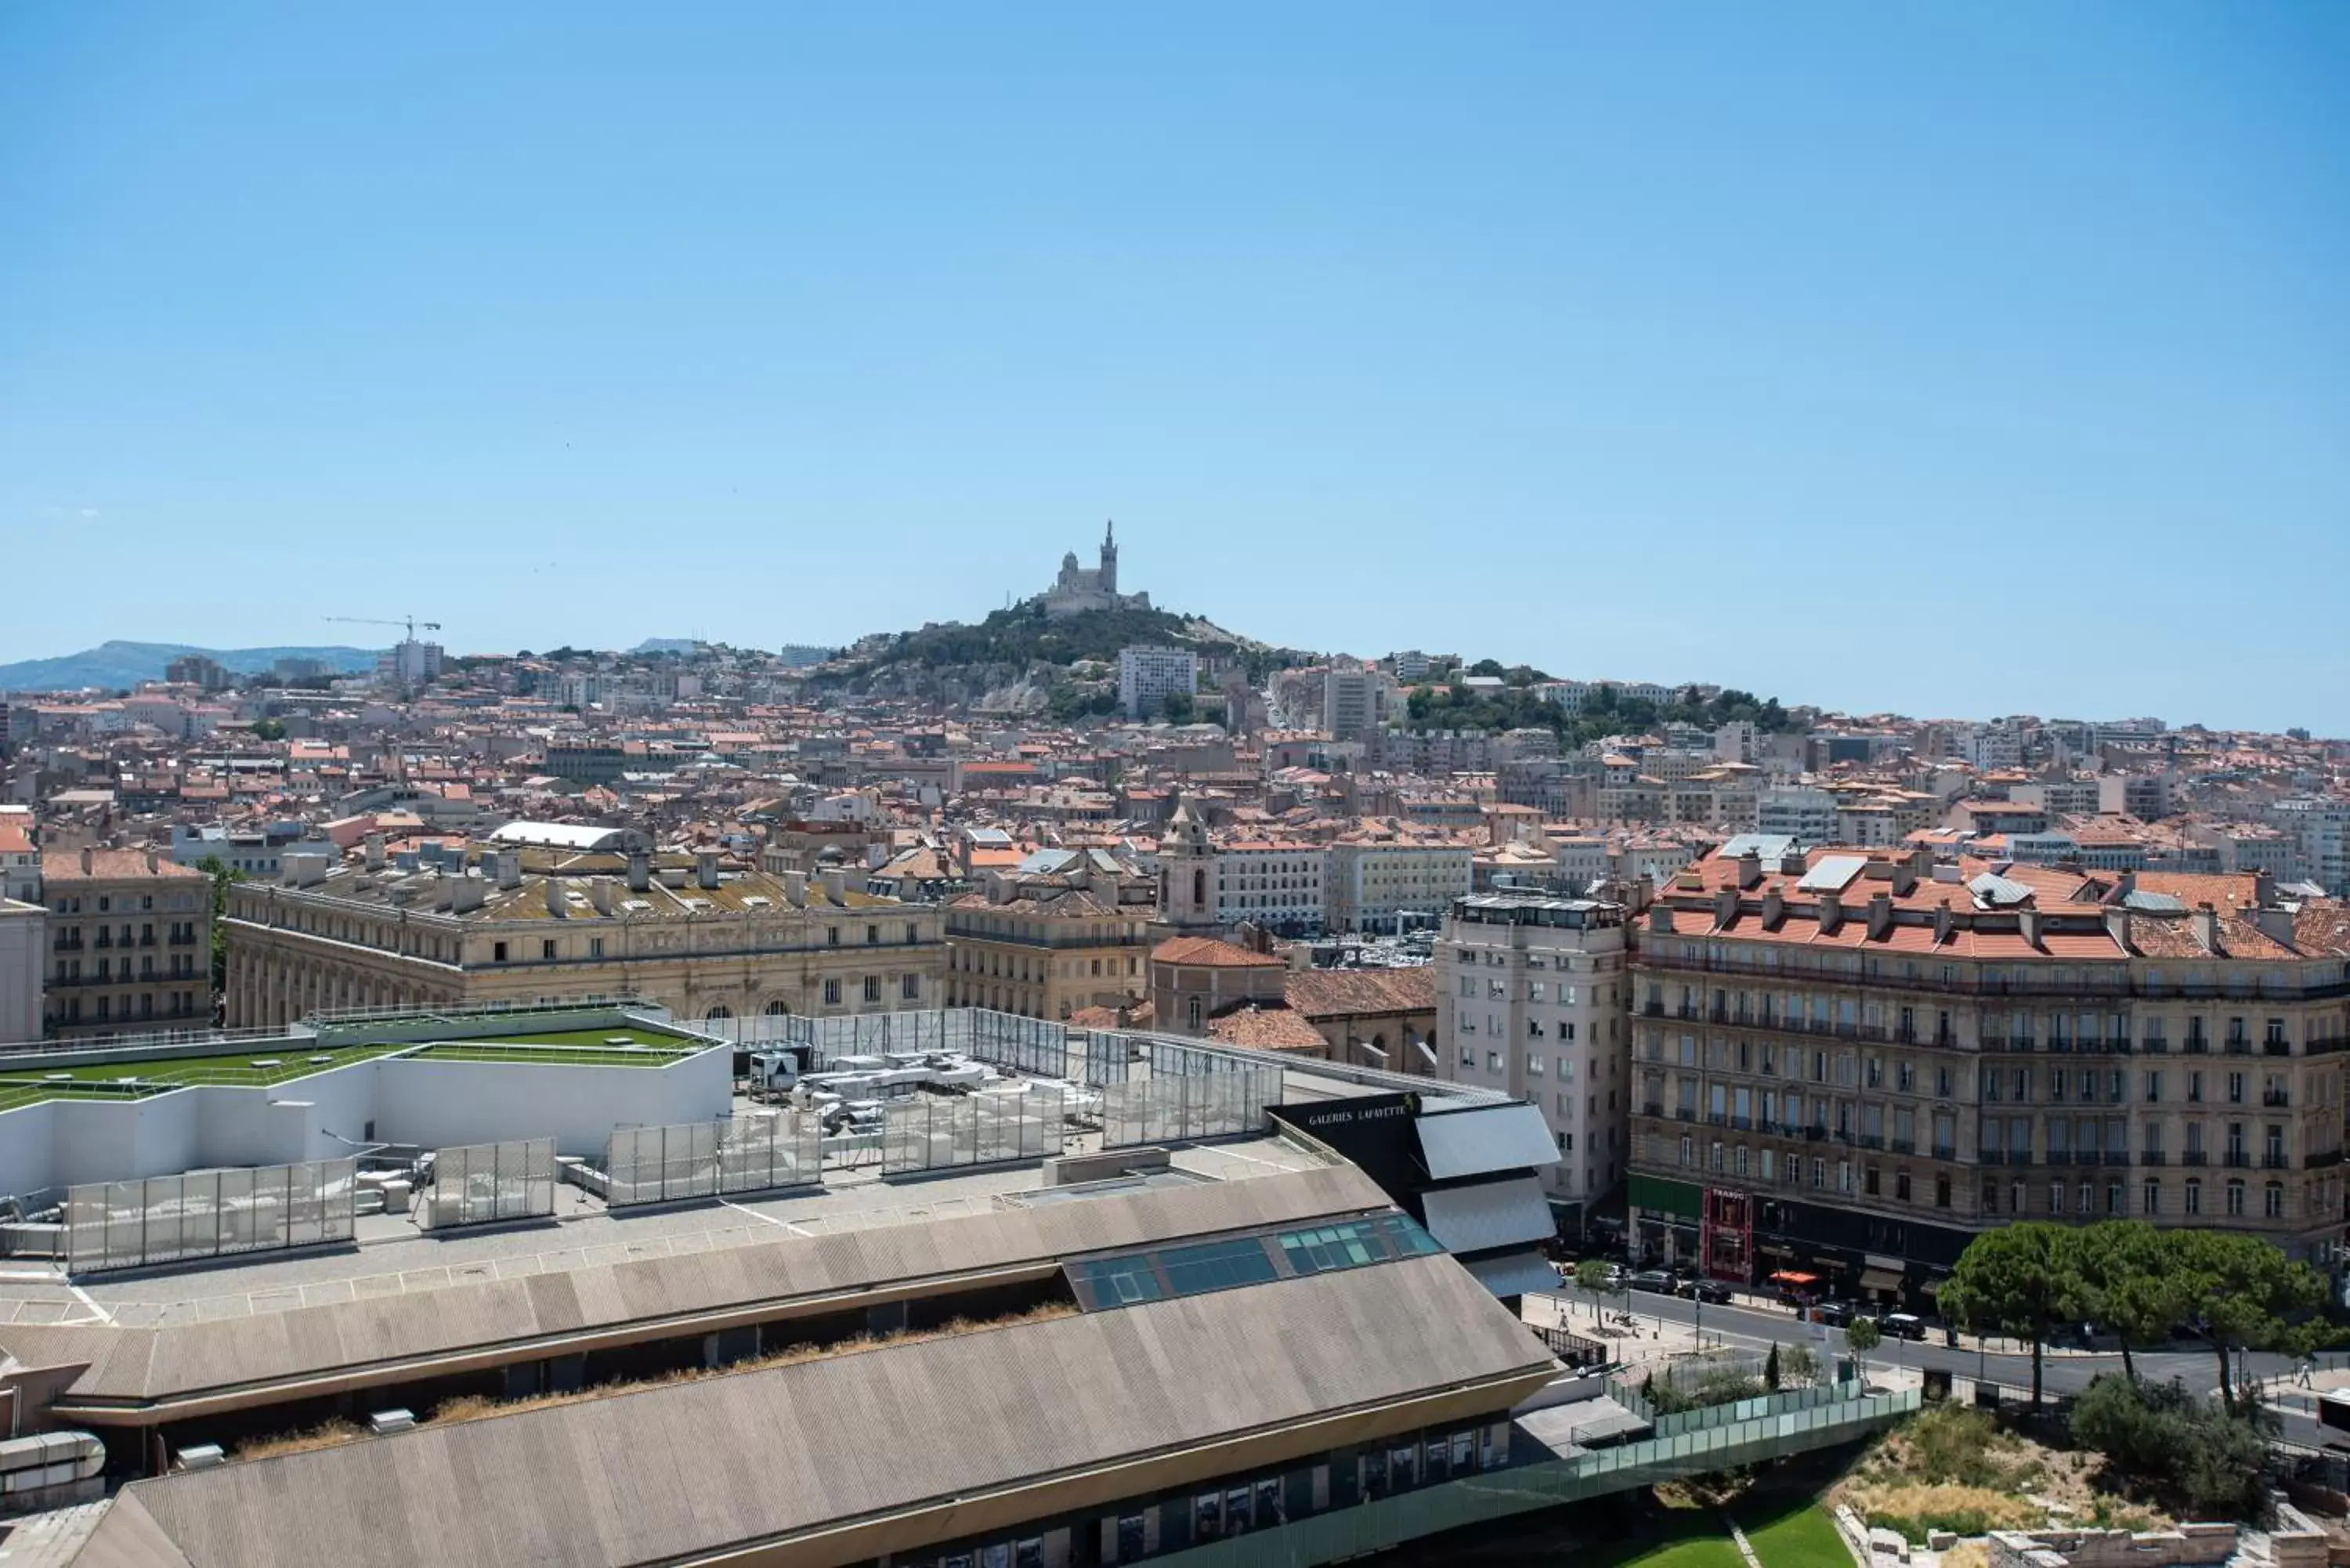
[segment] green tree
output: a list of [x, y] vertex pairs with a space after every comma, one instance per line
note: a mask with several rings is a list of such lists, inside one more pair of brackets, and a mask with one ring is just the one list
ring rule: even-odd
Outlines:
[[1779, 1345], [1774, 1341], [1770, 1348], [1763, 1369], [1763, 1383], [1768, 1390], [1774, 1393], [1781, 1388], [1781, 1366]]
[[2279, 1248], [2262, 1236], [2240, 1232], [2199, 1230], [2171, 1232], [2171, 1269], [2186, 1299], [2199, 1305], [2218, 1363], [2220, 1393], [2226, 1411], [2240, 1414], [2240, 1398], [2230, 1378], [2230, 1353], [2244, 1350], [2265, 1350], [2307, 1355], [2322, 1331], [2316, 1323], [2303, 1321], [2324, 1301], [2324, 1282], [2305, 1264], [2288, 1259]]
[[1610, 1265], [1600, 1259], [1585, 1259], [1575, 1266], [1575, 1284], [1593, 1299], [1595, 1312], [1598, 1311], [1597, 1301], [1607, 1288], [1610, 1273]]
[[2163, 1232], [2142, 1220], [2111, 1220], [2084, 1228], [2074, 1239], [2075, 1267], [2081, 1288], [2079, 1306], [2084, 1317], [2111, 1328], [2119, 1342], [2126, 1376], [2136, 1377], [2132, 1346], [2158, 1344], [2189, 1315], [2192, 1304], [2182, 1274], [2175, 1266], [2178, 1232]]
[[212, 993], [216, 997], [224, 993], [226, 988], [227, 948], [225, 919], [231, 886], [245, 879], [244, 873], [230, 868], [217, 855], [204, 857], [196, 867], [211, 879], [209, 941]]
[[1195, 711], [1195, 702], [1192, 694], [1180, 691], [1171, 691], [1163, 699], [1163, 714], [1169, 722], [1174, 724], [1185, 724], [1191, 722]]
[[2076, 1316], [2082, 1290], [2075, 1265], [2074, 1231], [2048, 1222], [2023, 1222], [1984, 1232], [1969, 1244], [1937, 1298], [1947, 1318], [1978, 1335], [1994, 1331], [2031, 1342], [2033, 1406], [2042, 1403], [2043, 1348], [2052, 1325]]
[[2104, 1456], [2111, 1476], [2145, 1493], [2181, 1517], [2262, 1523], [2270, 1510], [2265, 1451], [2274, 1423], [2255, 1406], [2243, 1414], [2225, 1413], [2178, 1384], [2142, 1384], [2129, 1377], [2106, 1375], [2095, 1379], [2077, 1399], [2069, 1420], [2074, 1441]]
[[1866, 1355], [1881, 1344], [1882, 1336], [1877, 1319], [1860, 1315], [1853, 1319], [1846, 1327], [1846, 1334], [1847, 1345], [1854, 1355], [1856, 1373], [1865, 1373], [1865, 1361]]
[[273, 742], [283, 739], [287, 732], [282, 721], [273, 718], [265, 718], [255, 722], [251, 732], [256, 740]]

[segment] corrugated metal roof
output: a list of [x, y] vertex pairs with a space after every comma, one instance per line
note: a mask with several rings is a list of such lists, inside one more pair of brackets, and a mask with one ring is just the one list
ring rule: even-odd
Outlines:
[[656, 1258], [406, 1294], [325, 1304], [256, 1316], [161, 1327], [0, 1325], [0, 1348], [29, 1366], [89, 1365], [66, 1395], [155, 1400], [373, 1366], [414, 1362], [468, 1349], [883, 1286], [1300, 1220], [1391, 1209], [1388, 1197], [1356, 1167], [1341, 1166], [1181, 1187], [910, 1225], [768, 1242], [681, 1257]]
[[1797, 889], [1806, 891], [1841, 891], [1866, 867], [1866, 856], [1830, 855], [1823, 857], [1798, 880]]
[[[959, 1501], [966, 1509], [995, 1490], [1182, 1451], [1242, 1431], [1275, 1430], [1339, 1409], [1371, 1408], [1434, 1390], [1493, 1384], [1497, 1405], [1513, 1403], [1552, 1376], [1552, 1358], [1453, 1259], [1434, 1257], [955, 1336], [569, 1404], [133, 1483], [125, 1491], [198, 1568], [412, 1568], [415, 1563], [626, 1568], [803, 1534], [847, 1520]], [[86, 1562], [115, 1568], [178, 1563], [132, 1555], [137, 1516], [102, 1522]]]
[[1471, 1262], [1465, 1265], [1475, 1279], [1497, 1298], [1557, 1290], [1560, 1277], [1546, 1258], [1536, 1250]]
[[1423, 1115], [1414, 1123], [1430, 1177], [1440, 1180], [1481, 1173], [1556, 1164], [1558, 1151], [1538, 1108], [1523, 1103], [1450, 1113]]
[[1452, 1252], [1476, 1252], [1515, 1244], [1545, 1241], [1555, 1235], [1555, 1225], [1539, 1180], [1527, 1177], [1426, 1192], [1423, 1197], [1428, 1231]]

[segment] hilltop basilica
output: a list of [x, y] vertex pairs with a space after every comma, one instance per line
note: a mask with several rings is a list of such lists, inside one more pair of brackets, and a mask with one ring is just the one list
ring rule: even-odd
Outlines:
[[1094, 610], [1150, 609], [1149, 594], [1120, 595], [1118, 591], [1118, 555], [1113, 524], [1107, 524], [1097, 569], [1081, 568], [1075, 551], [1065, 555], [1055, 584], [1040, 597], [1048, 618], [1057, 618]]

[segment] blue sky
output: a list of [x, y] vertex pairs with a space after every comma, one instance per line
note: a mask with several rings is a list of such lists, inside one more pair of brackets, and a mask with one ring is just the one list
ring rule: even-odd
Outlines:
[[2055, 5], [1225, 6], [15, 5], [0, 8], [0, 659], [63, 652], [112, 637], [224, 645], [342, 640], [325, 614], [430, 616], [461, 650], [700, 635], [768, 646], [980, 616], [1119, 522], [1127, 585], [1264, 639], [1375, 654], [1402, 645], [1524, 659], [1565, 674], [1717, 680], [1800, 701], [1926, 714], [2127, 714], [2350, 732], [2350, 6], [2085, 2]]

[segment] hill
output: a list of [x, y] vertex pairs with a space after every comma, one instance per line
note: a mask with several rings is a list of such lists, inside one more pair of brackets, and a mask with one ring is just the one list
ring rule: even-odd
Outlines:
[[1202, 619], [1168, 611], [1130, 609], [1088, 611], [1057, 619], [1048, 618], [1038, 602], [993, 612], [979, 624], [948, 623], [899, 635], [881, 651], [849, 662], [838, 673], [842, 679], [910, 665], [932, 670], [961, 667], [1027, 667], [1039, 664], [1065, 668], [1087, 659], [1115, 663], [1121, 649], [1139, 644], [1170, 645], [1223, 654], [1272, 651]]
[[188, 655], [203, 654], [239, 674], [267, 670], [278, 659], [317, 659], [339, 673], [363, 673], [375, 668], [377, 651], [342, 646], [309, 647], [276, 647], [217, 649], [191, 646], [111, 640], [79, 653], [0, 665], [0, 691], [58, 691], [86, 689], [123, 690], [143, 681], [162, 680], [170, 661]]

